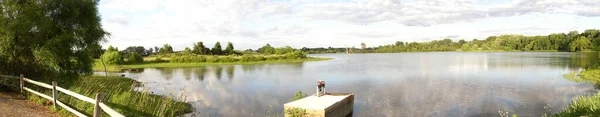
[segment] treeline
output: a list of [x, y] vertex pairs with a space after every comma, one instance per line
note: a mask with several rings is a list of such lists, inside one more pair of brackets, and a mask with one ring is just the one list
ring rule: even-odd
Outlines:
[[[209, 52], [215, 53], [214, 49], [217, 50], [221, 47], [218, 47], [214, 48], [210, 51], [202, 46], [196, 46], [203, 44], [200, 42], [194, 46], [194, 51], [187, 48], [181, 53], [177, 56], [170, 56], [170, 62], [181, 63], [199, 63], [206, 62], [210, 63], [227, 62], [248, 62], [271, 61], [281, 60], [296, 59], [302, 59], [307, 58], [306, 54], [289, 46], [281, 47], [278, 48], [272, 47], [269, 43], [255, 51], [251, 49], [249, 49], [243, 52], [238, 52], [233, 50], [233, 46], [230, 42], [224, 52], [225, 55], [232, 55], [230, 56], [216, 56], [213, 53], [212, 56], [207, 56]], [[195, 51], [199, 49], [201, 51]], [[236, 56], [238, 55], [244, 55], [242, 56]], [[228, 48], [231, 47], [231, 49]]]
[[529, 36], [517, 35], [509, 35], [491, 36], [483, 40], [474, 39], [470, 41], [461, 40], [457, 42], [453, 42], [451, 39], [436, 40], [429, 42], [424, 42], [420, 43], [414, 42], [408, 43], [399, 41], [394, 44], [377, 47], [374, 52], [404, 52], [427, 51], [572, 51], [596, 51], [600, 50], [600, 30], [589, 29], [581, 33], [573, 31], [566, 33], [556, 33], [548, 35]]
[[[147, 49], [142, 46], [131, 46], [121, 51], [117, 48], [110, 46], [105, 50], [102, 51], [102, 55], [97, 57], [106, 64], [112, 65], [127, 64], [136, 64], [143, 63], [146, 56], [154, 56], [154, 60], [151, 62], [166, 62], [161, 58], [169, 58], [170, 62], [186, 63], [199, 62], [208, 62], [212, 63], [219, 62], [244, 62], [267, 61], [290, 59], [302, 59], [307, 58], [305, 53], [289, 46], [274, 48], [269, 43], [255, 51], [250, 49], [243, 51], [235, 51], [232, 43], [228, 42], [226, 48], [222, 50], [220, 42], [216, 42], [212, 49], [207, 48], [201, 41], [196, 43], [191, 47], [185, 47], [185, 49], [181, 51], [175, 52], [170, 44], [164, 44], [162, 48], [156, 47]], [[258, 55], [252, 55], [254, 54], [260, 54]]]
[[569, 52], [578, 51], [600, 51], [600, 30], [592, 29], [588, 29], [581, 33], [577, 31], [571, 31], [567, 33], [557, 33], [546, 35], [531, 36], [517, 35], [510, 35], [490, 36], [483, 40], [475, 39], [468, 41], [464, 40], [454, 41], [450, 39], [435, 40], [427, 42], [406, 42], [398, 41], [392, 44], [375, 47], [366, 47], [366, 43], [361, 43], [361, 48], [350, 47], [338, 48], [331, 47], [325, 48], [322, 47], [318, 48], [310, 48], [304, 47], [299, 50], [310, 54], [327, 53], [343, 53], [347, 52], [354, 53], [379, 53], [402, 52], [419, 52], [442, 51], [571, 51]]

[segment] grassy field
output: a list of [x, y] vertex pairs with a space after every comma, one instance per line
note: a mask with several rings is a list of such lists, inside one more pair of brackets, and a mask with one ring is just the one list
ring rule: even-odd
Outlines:
[[[163, 116], [176, 116], [191, 112], [193, 108], [190, 104], [182, 102], [185, 100], [173, 99], [171, 96], [166, 97], [150, 94], [146, 92], [140, 92], [134, 91], [131, 89], [140, 83], [128, 78], [96, 76], [81, 77], [71, 83], [74, 84], [69, 87], [62, 87], [67, 89], [89, 97], [95, 97], [95, 93], [103, 93], [105, 102], [108, 106], [125, 115], [126, 116], [146, 116], [150, 117]], [[58, 97], [60, 101], [88, 115], [92, 115], [94, 105], [77, 99], [67, 95], [62, 94]], [[48, 108], [54, 109], [49, 100], [30, 94], [28, 97], [35, 102], [48, 106]], [[74, 116], [69, 112], [61, 108], [57, 110], [62, 116]], [[51, 95], [50, 91], [36, 88], [36, 90], [44, 92], [48, 95]]]
[[[136, 64], [114, 65], [106, 65], [107, 71], [112, 72], [118, 72], [122, 70], [120, 69], [137, 68], [157, 68], [178, 67], [194, 67], [212, 65], [220, 65], [241, 64], [260, 64], [281, 63], [291, 63], [300, 62], [313, 61], [330, 60], [333, 58], [322, 58], [310, 57], [303, 59], [291, 59], [269, 60], [262, 61], [242, 62], [213, 62], [181, 63], [169, 62], [169, 60], [168, 59], [164, 59], [163, 58], [164, 62], [159, 62], [159, 63], [152, 61], [156, 58], [146, 57], [143, 64]], [[95, 71], [104, 71], [104, 67], [100, 61], [101, 60], [96, 60], [93, 69]]]

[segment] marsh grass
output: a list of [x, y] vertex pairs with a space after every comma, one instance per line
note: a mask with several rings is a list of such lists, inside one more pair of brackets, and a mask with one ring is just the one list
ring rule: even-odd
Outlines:
[[[583, 116], [596, 117], [600, 116], [600, 92], [599, 94], [591, 96], [579, 96], [572, 101], [569, 105], [560, 112], [552, 116], [559, 117], [578, 117]], [[565, 74], [564, 77], [569, 80], [577, 82], [582, 82], [595, 84], [597, 88], [600, 83], [600, 70], [598, 69], [586, 69], [586, 70], [579, 72], [580, 73], [574, 72], [567, 74]]]
[[[80, 78], [72, 83], [73, 85], [69, 87], [62, 87], [72, 91], [93, 98], [95, 97], [96, 93], [104, 93], [104, 100], [105, 104], [126, 116], [142, 116], [153, 117], [174, 116], [178, 116], [187, 113], [192, 112], [192, 108], [190, 104], [184, 103], [185, 100], [171, 98], [174, 96], [169, 96], [165, 97], [144, 92], [137, 92], [132, 89], [139, 84], [139, 83], [131, 79], [119, 77], [90, 76], [88, 77]], [[58, 99], [62, 102], [79, 111], [88, 115], [93, 114], [94, 105], [80, 100], [65, 94], [60, 94]], [[51, 101], [31, 94], [28, 97], [35, 102], [46, 105], [50, 108], [53, 109]], [[69, 112], [61, 108], [57, 110], [62, 116], [74, 116]], [[51, 95], [51, 90], [36, 88], [37, 91], [43, 92], [47, 95]]]

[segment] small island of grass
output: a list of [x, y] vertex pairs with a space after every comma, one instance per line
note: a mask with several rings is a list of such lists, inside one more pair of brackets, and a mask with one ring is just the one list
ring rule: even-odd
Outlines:
[[256, 51], [251, 50], [239, 51], [233, 50], [233, 46], [230, 42], [225, 50], [221, 50], [219, 42], [216, 43], [214, 48], [210, 49], [203, 46], [202, 42], [194, 43], [194, 50], [186, 47], [184, 51], [173, 52], [171, 45], [166, 44], [161, 48], [156, 47], [158, 51], [146, 50], [142, 47], [138, 46], [129, 47], [123, 51], [119, 51], [118, 49], [111, 46], [106, 50], [102, 56], [95, 60], [94, 71], [98, 71], [117, 72], [125, 69], [146, 68], [182, 67], [193, 67], [211, 65], [238, 64], [258, 64], [281, 63], [288, 63], [312, 61], [329, 60], [333, 58], [328, 58], [308, 57], [304, 52], [292, 48], [288, 46], [279, 48], [272, 47], [268, 44], [260, 48]]

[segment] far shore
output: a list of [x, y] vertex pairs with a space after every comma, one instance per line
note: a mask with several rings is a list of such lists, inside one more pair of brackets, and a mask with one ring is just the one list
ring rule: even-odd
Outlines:
[[[135, 64], [115, 65], [106, 65], [106, 71], [109, 72], [120, 72], [123, 70], [129, 69], [146, 68], [165, 68], [188, 67], [194, 67], [214, 65], [225, 65], [248, 64], [262, 64], [285, 63], [295, 63], [302, 62], [315, 61], [332, 60], [333, 58], [310, 57], [302, 59], [294, 59], [272, 60], [263, 61], [243, 62], [205, 62], [193, 63], [195, 62], [189, 63], [178, 63], [170, 62], [167, 60], [164, 62], [157, 63], [153, 61], [144, 61], [144, 63], [140, 64]], [[94, 64], [93, 70], [97, 72], [103, 72], [105, 71], [104, 67], [99, 59], [96, 59], [95, 66]], [[144, 58], [145, 60], [149, 60], [153, 58]]]

